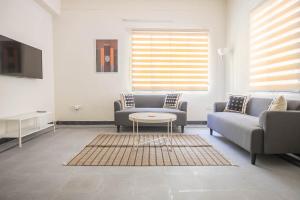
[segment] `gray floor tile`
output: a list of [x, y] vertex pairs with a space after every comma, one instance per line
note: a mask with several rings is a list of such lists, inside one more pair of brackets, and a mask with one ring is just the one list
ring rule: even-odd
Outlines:
[[[105, 200], [131, 200], [135, 199], [144, 200], [152, 199], [159, 200], [168, 200], [211, 199], [216, 200], [237, 199], [242, 200], [246, 199], [265, 200], [298, 200], [300, 196], [300, 169], [275, 156], [259, 156], [256, 166], [251, 165], [248, 153], [219, 135], [209, 136], [207, 128], [197, 127], [186, 127], [186, 133], [192, 133], [201, 135], [236, 166], [222, 167], [79, 167], [63, 166], [67, 162], [98, 134], [103, 133], [115, 133], [115, 128], [105, 127], [64, 127], [58, 129], [55, 134], [45, 134], [25, 143], [22, 149], [14, 148], [0, 154], [0, 200], [33, 200], [37, 199], [56, 200], [78, 199]], [[127, 130], [128, 135], [131, 130]]]

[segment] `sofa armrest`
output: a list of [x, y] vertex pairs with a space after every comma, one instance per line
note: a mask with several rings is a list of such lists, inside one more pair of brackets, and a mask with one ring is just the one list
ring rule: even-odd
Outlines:
[[289, 153], [300, 153], [300, 111], [265, 111], [260, 115], [259, 119], [259, 123], [261, 127], [264, 131], [264, 152], [272, 154]]
[[119, 100], [115, 101], [114, 102], [114, 109], [115, 113], [116, 111], [120, 111], [122, 108], [121, 101]]
[[185, 101], [180, 101], [178, 107], [179, 110], [187, 112], [187, 102]]
[[225, 109], [227, 103], [225, 102], [215, 102], [214, 105], [214, 112], [223, 112]]

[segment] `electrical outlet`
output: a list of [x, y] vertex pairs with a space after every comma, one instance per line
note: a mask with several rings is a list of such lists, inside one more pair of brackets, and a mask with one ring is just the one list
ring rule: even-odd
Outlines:
[[81, 109], [81, 105], [74, 105], [72, 106], [75, 111], [79, 111]]

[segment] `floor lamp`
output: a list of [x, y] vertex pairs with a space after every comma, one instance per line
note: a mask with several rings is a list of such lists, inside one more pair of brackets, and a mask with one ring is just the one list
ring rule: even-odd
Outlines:
[[[217, 49], [217, 54], [218, 54], [221, 66], [224, 68], [224, 82], [226, 79], [226, 72], [225, 68], [224, 57], [232, 52], [232, 49], [228, 48], [221, 48]], [[233, 82], [231, 82], [233, 88], [235, 87], [235, 83], [234, 79], [235, 79], [234, 73], [232, 79]]]

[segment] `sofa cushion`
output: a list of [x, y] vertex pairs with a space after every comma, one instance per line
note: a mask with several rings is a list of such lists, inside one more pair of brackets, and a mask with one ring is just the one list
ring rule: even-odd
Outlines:
[[162, 108], [164, 104], [165, 96], [166, 95], [134, 95], [135, 103], [135, 107], [138, 108]]
[[252, 116], [243, 114], [226, 112], [215, 112], [217, 113], [212, 113], [208, 115], [208, 127], [218, 132], [223, 135], [230, 140], [247, 150], [254, 153], [261, 153], [263, 150], [263, 130], [259, 126], [259, 118]]
[[153, 112], [166, 113], [181, 114], [185, 114], [185, 112], [183, 111], [178, 110], [178, 109], [162, 108], [128, 108], [130, 109], [126, 109], [119, 111], [116, 112], [121, 113], [128, 113], [126, 114], [130, 113], [145, 112]]
[[300, 111], [300, 101], [298, 100], [288, 100], [287, 103], [287, 110], [296, 110]]
[[254, 97], [249, 99], [247, 106], [246, 113], [246, 114], [257, 117], [263, 112], [267, 110], [268, 110], [269, 107], [272, 101], [272, 99], [268, 98], [258, 98]]
[[150, 112], [169, 113], [176, 114], [177, 118], [177, 119], [175, 122], [175, 124], [180, 125], [186, 125], [186, 112], [177, 109], [159, 108], [128, 108], [130, 109], [126, 109], [115, 112], [115, 122], [116, 120], [117, 124], [124, 125], [130, 125], [133, 123], [128, 119], [128, 115], [132, 113], [145, 112]]
[[[253, 97], [252, 99], [251, 97], [247, 105], [246, 114], [258, 117], [262, 112], [267, 111], [272, 101], [272, 99], [268, 98], [261, 98]], [[300, 110], [300, 101], [298, 100], [287, 100], [287, 110]]]

